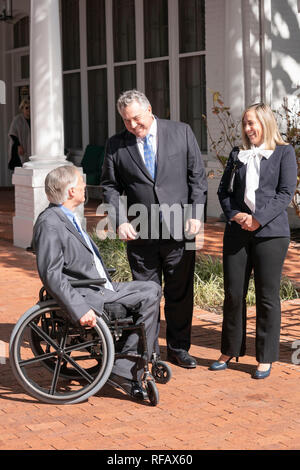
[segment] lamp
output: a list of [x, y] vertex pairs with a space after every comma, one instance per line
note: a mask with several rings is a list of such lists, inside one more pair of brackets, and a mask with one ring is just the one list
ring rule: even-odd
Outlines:
[[5, 21], [12, 19], [12, 0], [3, 0], [2, 5], [3, 3], [2, 11], [0, 16], [0, 20]]

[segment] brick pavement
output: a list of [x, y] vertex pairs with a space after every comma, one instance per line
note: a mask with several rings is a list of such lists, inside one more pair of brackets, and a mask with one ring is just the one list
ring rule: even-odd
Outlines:
[[[300, 366], [291, 364], [292, 342], [300, 338], [300, 300], [283, 303], [280, 361], [274, 364], [271, 376], [267, 380], [257, 381], [250, 378], [255, 367], [254, 346], [255, 322], [254, 308], [249, 309], [247, 337], [247, 355], [224, 372], [212, 372], [208, 370], [209, 363], [218, 357], [222, 316], [195, 308], [191, 352], [197, 358], [198, 366], [195, 370], [186, 370], [172, 365], [173, 377], [167, 385], [158, 384], [160, 402], [157, 407], [135, 403], [122, 393], [106, 385], [101, 391], [86, 402], [76, 405], [61, 406], [42, 404], [25, 394], [11, 373], [8, 357], [8, 344], [11, 331], [16, 321], [24, 311], [35, 303], [40, 283], [35, 268], [35, 260], [33, 255], [13, 246], [11, 242], [11, 222], [12, 206], [4, 202], [10, 200], [9, 195], [0, 191], [0, 339], [4, 345], [5, 364], [0, 364], [0, 449], [87, 450], [91, 449], [124, 450], [219, 450], [240, 449], [245, 450], [300, 449], [300, 401], [299, 392]], [[206, 234], [203, 252], [220, 256], [223, 224], [210, 218], [206, 226]], [[300, 272], [299, 247], [295, 244], [289, 248], [289, 255], [285, 264], [285, 273], [296, 280]], [[89, 215], [89, 229], [94, 221], [92, 201], [86, 211]], [[163, 359], [165, 356], [164, 321], [162, 321], [161, 345]]]

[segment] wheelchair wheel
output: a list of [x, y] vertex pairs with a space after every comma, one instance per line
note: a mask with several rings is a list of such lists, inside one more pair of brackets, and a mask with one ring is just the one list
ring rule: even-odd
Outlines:
[[163, 361], [159, 360], [153, 363], [152, 367], [151, 372], [156, 382], [161, 384], [165, 384], [170, 381], [170, 380], [172, 376], [172, 371], [169, 365]]
[[98, 317], [95, 328], [77, 326], [71, 323], [66, 315], [52, 299], [38, 304], [27, 311], [19, 320], [13, 330], [10, 341], [10, 363], [15, 376], [23, 388], [32, 396], [45, 403], [64, 404], [72, 404], [82, 402], [99, 391], [106, 382], [111, 372], [114, 361], [114, 348], [112, 336], [104, 320]]
[[156, 385], [154, 380], [147, 380], [145, 386], [148, 396], [151, 405], [156, 406], [159, 402], [159, 393]]

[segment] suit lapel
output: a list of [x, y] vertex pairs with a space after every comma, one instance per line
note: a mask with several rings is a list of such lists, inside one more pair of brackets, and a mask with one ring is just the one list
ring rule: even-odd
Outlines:
[[90, 252], [92, 251], [85, 241], [83, 237], [74, 226], [68, 218], [58, 206], [52, 206], [52, 209], [56, 214], [64, 225], [65, 225], [66, 229], [70, 231]]
[[[157, 168], [156, 179], [158, 179], [160, 173], [162, 172], [163, 164], [165, 161], [164, 149], [167, 148], [167, 137], [164, 126], [163, 127], [163, 122], [157, 118], [156, 117], [157, 121]], [[161, 145], [162, 142], [164, 142], [164, 145]]]

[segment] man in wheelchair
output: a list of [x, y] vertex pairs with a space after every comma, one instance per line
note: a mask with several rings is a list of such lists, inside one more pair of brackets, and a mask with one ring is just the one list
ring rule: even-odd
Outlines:
[[[119, 303], [128, 309], [138, 309], [134, 317], [135, 326], [144, 322], [148, 354], [151, 355], [156, 337], [156, 326], [158, 317], [161, 294], [160, 286], [152, 281], [112, 282], [108, 272], [103, 263], [97, 247], [82, 228], [75, 214], [76, 207], [83, 203], [85, 198], [85, 184], [82, 176], [76, 167], [65, 165], [52, 170], [45, 179], [45, 191], [50, 204], [39, 216], [34, 226], [33, 241], [33, 246], [36, 253], [38, 272], [45, 288], [67, 314], [73, 322], [85, 327], [95, 327], [97, 320], [97, 316], [101, 315], [105, 304]], [[141, 360], [134, 361], [127, 357], [116, 358], [109, 381], [113, 385], [122, 389], [134, 399], [145, 399], [145, 392], [141, 379], [143, 372], [143, 364]], [[133, 331], [126, 336], [126, 340], [122, 346], [122, 354], [137, 354], [139, 339], [137, 333]], [[104, 279], [105, 285], [89, 285], [77, 288], [71, 285], [72, 281], [87, 279], [100, 279]]]

